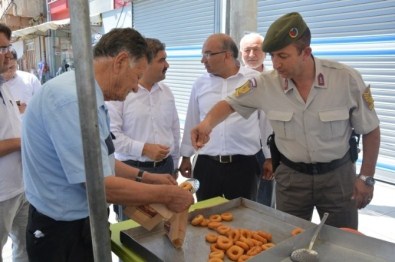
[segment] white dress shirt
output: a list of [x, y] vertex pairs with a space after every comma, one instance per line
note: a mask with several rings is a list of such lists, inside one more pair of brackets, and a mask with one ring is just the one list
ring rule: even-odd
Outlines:
[[9, 91], [12, 95], [15, 101], [20, 101], [28, 104], [34, 94], [41, 88], [41, 84], [37, 77], [33, 74], [18, 70], [17, 69], [15, 77], [11, 78], [11, 79], [4, 83], [4, 85]]
[[179, 156], [180, 128], [179, 120], [174, 97], [169, 87], [162, 82], [159, 82], [154, 85], [150, 91], [140, 85], [137, 93], [129, 93], [124, 102], [112, 101], [107, 103], [109, 111], [111, 132], [115, 135], [116, 139], [113, 140], [115, 147], [115, 158], [121, 161], [130, 160], [141, 161], [145, 162], [154, 160], [142, 155], [143, 148], [145, 143], [158, 144], [166, 145], [170, 147], [170, 154], [173, 159], [175, 167], [178, 167]]
[[[16, 151], [0, 157], [0, 202], [13, 198], [24, 191], [23, 178], [22, 174], [21, 151]], [[15, 138], [19, 138], [21, 135], [21, 122], [19, 112], [15, 102], [12, 101], [12, 96], [4, 86], [2, 86], [2, 79], [0, 79], [0, 90], [1, 94], [0, 101], [0, 140]]]
[[[250, 78], [259, 76], [259, 72], [241, 66], [238, 73], [226, 79], [207, 73], [198, 78], [193, 85], [190, 98], [185, 125], [184, 134], [181, 145], [181, 155], [187, 157], [192, 156], [195, 152], [191, 144], [190, 131], [194, 127], [204, 119], [206, 115], [215, 104], [229, 95], [233, 93], [235, 89], [243, 84]], [[228, 118], [214, 128], [211, 133], [209, 142], [204, 147], [200, 149], [199, 154], [212, 155], [233, 155], [237, 154], [246, 155], [255, 155], [260, 149], [260, 137], [268, 131], [260, 130], [260, 126], [265, 126], [265, 124], [259, 125], [257, 110], [247, 119], [243, 118], [240, 114], [236, 113], [231, 114]], [[265, 117], [260, 120], [266, 121]]]

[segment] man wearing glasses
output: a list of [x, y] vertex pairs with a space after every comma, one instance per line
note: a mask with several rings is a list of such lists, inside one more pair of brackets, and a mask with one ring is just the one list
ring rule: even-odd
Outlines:
[[233, 115], [212, 131], [210, 141], [197, 153], [198, 157], [192, 175], [191, 171], [192, 167], [190, 158], [195, 152], [189, 135], [192, 128], [202, 120], [212, 106], [234, 92], [237, 87], [252, 77], [256, 77], [260, 73], [248, 68], [242, 67], [237, 59], [239, 50], [230, 36], [223, 34], [213, 34], [204, 42], [201, 61], [208, 72], [197, 79], [194, 84], [191, 93], [180, 152], [183, 157], [180, 169], [183, 176], [188, 177], [193, 176], [201, 181], [200, 188], [197, 194], [197, 200], [202, 200], [218, 196], [223, 196], [228, 199], [240, 197], [255, 200], [259, 167], [255, 154], [261, 150], [260, 141], [260, 132], [257, 111], [248, 119], [244, 119], [237, 114]]
[[11, 54], [11, 58], [9, 62], [8, 69], [2, 76], [6, 82], [5, 81], [4, 85], [9, 91], [12, 95], [14, 100], [18, 106], [20, 113], [23, 114], [27, 104], [28, 104], [34, 94], [36, 94], [41, 87], [41, 83], [35, 75], [31, 73], [19, 70], [18, 69], [18, 62], [17, 64], [18, 57], [15, 49], [12, 48], [10, 52]]
[[[13, 261], [28, 261], [26, 250], [26, 239], [25, 234], [27, 222], [27, 217], [29, 205], [25, 197], [23, 182], [22, 166], [21, 161], [21, 144], [20, 133], [21, 129], [18, 108], [10, 94], [3, 84], [4, 78], [0, 75], [0, 171], [0, 261], [2, 261], [2, 250], [7, 241], [8, 236], [12, 239]], [[11, 30], [5, 24], [0, 24], [0, 73], [4, 73], [8, 68], [11, 57], [10, 50], [12, 48], [10, 44]]]

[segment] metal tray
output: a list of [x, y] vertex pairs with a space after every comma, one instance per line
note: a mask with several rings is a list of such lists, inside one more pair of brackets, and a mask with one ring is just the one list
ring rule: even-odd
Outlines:
[[[319, 255], [319, 261], [322, 262], [344, 261], [351, 262], [366, 262], [395, 261], [395, 244], [366, 236], [349, 233], [337, 228], [326, 225], [324, 225], [316, 242], [313, 249], [317, 251]], [[287, 262], [291, 261], [289, 257], [293, 250], [300, 248], [307, 248], [314, 232], [314, 228], [311, 228], [294, 237], [284, 241], [274, 249], [274, 248], [261, 253], [248, 261], [278, 261]]]
[[[182, 249], [175, 249], [168, 239], [163, 228], [163, 224], [160, 224], [151, 231], [148, 231], [141, 227], [121, 231], [121, 242], [148, 261], [167, 261], [171, 262], [175, 261], [180, 262], [184, 261], [193, 262], [207, 261], [210, 250], [209, 245], [205, 240], [205, 235], [212, 231], [205, 227], [195, 227], [188, 224], [187, 231]], [[243, 198], [238, 198], [228, 202], [212, 207], [196, 210], [189, 215], [189, 221], [198, 214], [202, 214], [206, 217], [212, 214], [216, 214], [228, 211], [233, 212], [234, 220], [230, 222], [223, 222], [227, 225], [238, 228], [246, 228], [252, 230], [263, 230], [269, 232], [273, 235], [273, 242], [277, 245], [274, 249], [288, 239], [292, 238], [290, 232], [296, 227], [300, 227], [306, 229], [314, 227], [313, 223]]]

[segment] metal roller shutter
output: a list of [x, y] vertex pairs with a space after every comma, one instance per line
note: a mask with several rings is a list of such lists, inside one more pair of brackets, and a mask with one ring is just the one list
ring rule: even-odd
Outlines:
[[205, 72], [205, 67], [200, 63], [202, 45], [206, 38], [211, 34], [217, 31], [219, 18], [215, 15], [218, 7], [218, 1], [213, 0], [209, 1], [179, 0], [174, 1], [158, 0], [143, 0], [141, 1], [134, 1], [132, 6], [133, 26], [146, 37], [152, 37], [158, 39], [166, 44], [166, 49], [170, 66], [165, 81], [171, 88], [174, 94], [182, 128], [183, 128], [192, 85], [196, 78]]
[[[258, 31], [264, 35], [269, 25], [276, 19], [286, 13], [296, 11], [302, 14], [312, 32], [312, 44], [313, 52], [316, 56], [339, 61], [347, 64], [360, 71], [366, 83], [371, 85], [376, 109], [380, 119], [381, 135], [381, 143], [379, 159], [377, 167], [381, 170], [377, 174], [378, 178], [394, 183], [393, 173], [395, 172], [395, 55], [395, 1], [379, 1], [353, 0], [310, 1], [306, 0], [298, 1], [258, 0]], [[271, 67], [270, 58], [265, 62]]]

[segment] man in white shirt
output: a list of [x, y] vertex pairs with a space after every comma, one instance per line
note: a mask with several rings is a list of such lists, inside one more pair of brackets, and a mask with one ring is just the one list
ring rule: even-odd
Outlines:
[[[178, 165], [179, 157], [180, 129], [178, 114], [176, 109], [174, 97], [169, 87], [161, 81], [165, 79], [167, 70], [169, 67], [166, 57], [165, 44], [156, 39], [148, 38], [146, 40], [154, 58], [147, 68], [139, 82], [139, 88], [137, 93], [129, 93], [125, 101], [121, 102], [115, 101], [108, 102], [109, 111], [111, 122], [110, 128], [116, 139], [114, 139], [115, 151], [115, 156], [118, 160], [135, 167], [154, 173], [168, 173], [176, 175], [175, 169]], [[123, 215], [118, 211], [119, 218], [122, 219]]]
[[[255, 200], [256, 196], [259, 167], [255, 154], [262, 149], [260, 143], [261, 132], [258, 120], [258, 113], [254, 112], [250, 119], [244, 119], [235, 113], [223, 123], [214, 129], [211, 134], [211, 139], [199, 152], [195, 152], [189, 135], [192, 128], [204, 119], [209, 109], [218, 102], [234, 92], [235, 88], [251, 78], [260, 75], [257, 71], [240, 66], [237, 60], [238, 52], [237, 46], [230, 36], [223, 34], [212, 34], [203, 45], [201, 62], [205, 65], [207, 72], [197, 79], [193, 85], [191, 93], [180, 152], [183, 157], [180, 169], [182, 175], [188, 177], [192, 176], [200, 180], [200, 187], [196, 194], [199, 201], [218, 196], [223, 196], [228, 199], [240, 197]], [[190, 157], [197, 153], [197, 160], [192, 174]]]
[[[8, 236], [12, 238], [13, 256], [13, 261], [28, 261], [26, 249], [26, 234], [27, 218], [29, 205], [25, 197], [23, 181], [21, 157], [21, 127], [20, 118], [16, 104], [12, 100], [12, 96], [4, 86], [2, 76], [0, 76], [0, 171], [0, 261], [2, 261], [2, 250], [7, 241]], [[0, 74], [7, 70], [9, 62], [11, 58], [10, 49], [12, 48], [10, 44], [11, 31], [5, 24], [0, 24]]]
[[2, 74], [3, 77], [6, 82], [4, 84], [5, 88], [7, 88], [12, 95], [14, 99], [17, 103], [22, 114], [25, 108], [25, 107], [33, 96], [41, 87], [41, 83], [35, 75], [28, 72], [17, 70], [18, 66], [17, 61], [17, 53], [13, 48], [11, 51], [12, 58], [11, 58], [8, 66], [8, 70]]
[[[375, 180], [374, 176], [380, 145], [380, 129], [378, 116], [374, 108], [374, 100], [371, 94], [370, 86], [365, 84], [360, 73], [347, 65], [319, 58], [313, 55], [311, 46], [311, 32], [300, 13], [292, 12], [282, 16], [270, 25], [263, 44], [263, 51], [270, 53], [274, 70], [268, 73], [262, 73], [258, 78], [250, 79], [242, 85], [230, 96], [216, 104], [207, 114], [205, 119], [191, 131], [191, 138], [194, 147], [198, 149], [207, 143], [216, 126], [236, 112], [247, 118], [258, 110], [264, 110], [274, 130], [279, 162], [275, 172], [276, 188], [276, 206], [279, 210], [310, 221], [316, 208], [321, 218], [326, 211], [330, 214], [326, 222], [330, 226], [358, 229], [358, 209], [364, 208], [372, 201]], [[359, 175], [357, 176], [355, 164], [358, 155], [354, 133], [362, 135], [363, 157]]]
[[[240, 41], [240, 51], [243, 63], [246, 67], [251, 68], [257, 71], [262, 72], [266, 70], [263, 63], [266, 56], [266, 54], [262, 49], [263, 40], [264, 40], [263, 36], [257, 33], [251, 33], [244, 35]], [[261, 178], [259, 181], [259, 185], [257, 195], [257, 202], [265, 205], [274, 207], [274, 202], [272, 198], [273, 188], [273, 176], [270, 150], [267, 149], [264, 153], [261, 151], [256, 155], [260, 164]], [[263, 111], [258, 111], [259, 118], [263, 120], [259, 122], [263, 124], [261, 127], [266, 132], [261, 138], [261, 142], [262, 146], [266, 146], [268, 136], [273, 132], [272, 128]]]

